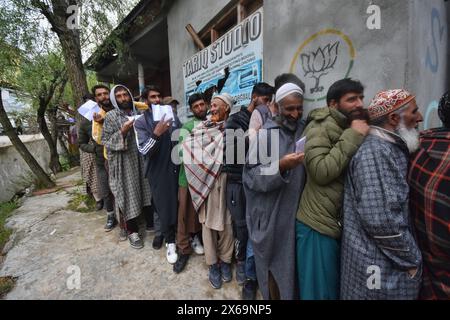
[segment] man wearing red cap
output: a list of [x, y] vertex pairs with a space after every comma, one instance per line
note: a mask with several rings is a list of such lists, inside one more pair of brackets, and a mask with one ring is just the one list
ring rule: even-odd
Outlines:
[[353, 300], [360, 299], [380, 299], [387, 300], [400, 299], [404, 300], [417, 298], [420, 285], [422, 257], [412, 231], [409, 215], [409, 189], [407, 181], [409, 155], [418, 148], [418, 124], [423, 120], [416, 103], [415, 97], [404, 89], [382, 91], [376, 95], [369, 107], [371, 131], [351, 161], [348, 170], [345, 183], [343, 215], [344, 219], [341, 252], [341, 298]]

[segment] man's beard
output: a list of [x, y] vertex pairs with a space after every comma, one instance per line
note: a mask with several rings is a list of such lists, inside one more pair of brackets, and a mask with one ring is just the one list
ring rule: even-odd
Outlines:
[[280, 115], [280, 123], [283, 127], [292, 132], [296, 132], [297, 131], [300, 119], [295, 120], [284, 116], [282, 115]]
[[339, 111], [347, 117], [347, 120], [350, 126], [353, 120], [364, 120], [368, 122], [369, 124], [370, 116], [370, 115], [367, 109], [363, 108], [359, 109], [359, 108], [346, 113], [344, 110], [338, 109]]
[[403, 119], [402, 119], [397, 130], [396, 129], [398, 135], [400, 135], [405, 142], [410, 153], [411, 154], [418, 150], [420, 142], [419, 137], [419, 131], [415, 128], [408, 129], [404, 123]]
[[202, 120], [202, 121], [206, 119], [207, 113], [206, 111], [198, 114], [194, 114], [194, 115], [197, 119]]
[[352, 111], [347, 115], [348, 120], [350, 123], [350, 125], [353, 120], [364, 120], [368, 122], [369, 124], [370, 119], [370, 115], [368, 110], [366, 109], [357, 109]]
[[100, 107], [106, 111], [109, 111], [113, 109], [113, 105], [111, 103], [109, 99], [108, 100], [103, 102], [99, 103]]
[[126, 101], [128, 102], [118, 103], [118, 105], [119, 109], [124, 110], [132, 109], [133, 107], [133, 102], [131, 101]]

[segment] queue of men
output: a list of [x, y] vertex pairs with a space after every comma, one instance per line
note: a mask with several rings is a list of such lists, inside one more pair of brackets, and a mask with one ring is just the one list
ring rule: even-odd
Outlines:
[[[183, 125], [177, 117], [175, 99], [168, 97], [163, 102], [173, 105], [173, 117], [156, 120], [151, 108], [162, 103], [161, 90], [155, 86], [148, 86], [141, 96], [142, 104], [134, 102], [131, 92], [121, 84], [110, 89], [102, 85], [95, 86], [92, 93], [101, 109], [92, 122], [84, 121], [80, 126], [82, 151], [96, 155], [98, 195], [104, 202], [107, 213], [106, 232], [120, 225], [119, 239], [128, 240], [132, 248], [141, 249], [144, 245], [138, 217], [145, 216], [145, 231], [155, 231], [152, 247], [159, 250], [165, 241], [167, 259], [176, 274], [184, 271], [192, 253], [204, 255], [211, 287], [219, 290], [225, 282], [233, 281], [233, 268], [236, 281], [242, 286], [242, 299], [255, 299], [258, 287], [263, 299], [303, 300], [370, 299], [450, 299], [450, 94], [444, 95], [439, 105], [439, 115], [444, 127], [420, 133], [417, 128], [422, 119], [414, 94], [402, 89], [384, 90], [376, 95], [368, 107], [364, 106], [364, 87], [358, 80], [340, 79], [329, 88], [326, 107], [315, 109], [307, 115], [303, 114], [305, 84], [293, 74], [282, 74], [275, 79], [275, 87], [260, 82], [253, 87], [250, 105], [231, 115], [234, 99], [227, 93], [216, 93], [209, 102], [198, 92], [188, 98], [192, 118]], [[297, 148], [300, 140], [307, 141], [302, 149]]]

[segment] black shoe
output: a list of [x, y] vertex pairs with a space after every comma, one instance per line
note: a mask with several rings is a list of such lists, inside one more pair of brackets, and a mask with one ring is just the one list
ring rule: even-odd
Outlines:
[[183, 271], [189, 259], [189, 255], [181, 254], [179, 254], [176, 262], [173, 267], [173, 271], [178, 274], [179, 273]]
[[99, 211], [103, 209], [103, 204], [104, 206], [103, 200], [99, 200], [101, 201], [97, 201], [96, 204], [95, 208], [98, 212]]
[[153, 240], [152, 245], [153, 249], [158, 250], [162, 247], [164, 240], [164, 236], [162, 235], [158, 236], [155, 236]]
[[220, 269], [223, 281], [226, 282], [230, 282], [232, 279], [232, 275], [231, 264], [223, 262], [221, 262], [220, 267]]
[[117, 224], [117, 221], [114, 215], [108, 215], [107, 220], [107, 222], [104, 228], [106, 232], [108, 232], [114, 229]]
[[242, 290], [242, 299], [245, 300], [255, 300], [256, 298], [257, 285], [257, 281], [253, 280], [247, 279], [244, 283]]
[[210, 266], [209, 267], [209, 279], [210, 283], [214, 289], [220, 289], [222, 285], [222, 278], [220, 269], [220, 265], [218, 263]]
[[142, 239], [141, 240], [137, 232], [133, 233], [131, 233], [128, 237], [130, 244], [132, 248], [139, 249], [143, 248], [144, 245]]

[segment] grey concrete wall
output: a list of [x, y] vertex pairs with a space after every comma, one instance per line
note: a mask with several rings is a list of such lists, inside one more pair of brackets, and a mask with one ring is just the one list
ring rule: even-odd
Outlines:
[[[329, 86], [334, 82], [347, 76], [360, 80], [366, 87], [366, 105], [379, 90], [404, 87], [417, 94], [417, 100], [421, 111], [426, 119], [425, 128], [439, 126], [440, 122], [435, 115], [435, 106], [447, 85], [447, 45], [448, 41], [447, 16], [448, 5], [441, 0], [308, 0], [264, 0], [264, 81], [272, 84], [275, 77], [282, 72], [294, 72], [305, 81], [307, 87], [305, 107], [305, 114], [314, 108], [327, 105], [324, 99]], [[208, 1], [207, 7], [202, 0], [185, 0], [176, 2], [169, 15], [168, 21], [171, 68], [172, 93], [176, 96], [183, 91], [182, 63], [196, 52], [196, 48], [184, 28], [187, 23], [192, 23], [198, 31], [229, 1]], [[367, 8], [373, 4], [381, 8], [381, 29], [368, 30], [367, 23], [369, 16]], [[433, 29], [430, 25], [433, 18]]]
[[[0, 202], [8, 201], [18, 192], [29, 186], [33, 181], [34, 177], [29, 168], [21, 156], [12, 145], [0, 147]], [[50, 172], [50, 168], [48, 166], [50, 159], [50, 152], [47, 144], [43, 138], [33, 141], [25, 142], [26, 147], [36, 159], [46, 172]]]
[[[231, 0], [216, 0], [212, 1], [198, 0], [177, 0], [169, 11], [168, 18], [169, 52], [172, 96], [176, 97], [184, 105], [184, 92], [183, 71], [182, 67], [184, 61], [196, 53], [197, 49], [191, 37], [185, 28], [187, 24], [191, 24], [197, 32], [198, 32], [208, 24], [214, 16], [216, 16]], [[181, 110], [182, 115], [186, 110]]]
[[406, 67], [407, 75], [406, 87], [410, 88], [417, 96], [417, 101], [424, 117], [423, 127], [426, 129], [442, 125], [437, 115], [437, 107], [439, 99], [448, 88], [447, 83], [448, 57], [447, 53], [448, 41], [447, 12], [448, 3], [446, 4], [440, 0], [429, 0], [427, 1], [413, 1], [410, 8], [409, 31], [409, 50], [408, 63]]
[[[265, 19], [264, 53], [265, 79], [270, 82], [280, 73], [292, 71], [304, 80], [307, 88], [306, 97], [314, 101], [305, 102], [306, 113], [313, 108], [325, 106], [327, 101], [319, 99], [324, 98], [329, 87], [334, 81], [344, 78], [348, 73], [351, 45], [354, 49], [354, 64], [347, 76], [360, 80], [366, 87], [366, 103], [380, 90], [387, 87], [401, 87], [405, 82], [405, 66], [407, 62], [407, 35], [408, 25], [402, 17], [408, 17], [408, 6], [405, 1], [317, 0], [313, 1], [269, 0], [264, 2], [265, 16], [270, 14], [273, 19]], [[330, 33], [319, 35], [313, 40], [307, 44], [300, 54], [310, 54], [320, 48], [324, 48], [328, 43], [335, 43], [339, 41], [339, 48], [335, 67], [324, 70], [326, 74], [321, 77], [320, 84], [323, 89], [320, 94], [316, 92], [312, 95], [310, 89], [316, 85], [313, 76], [321, 75], [319, 73], [306, 75], [301, 64], [302, 60], [298, 57], [293, 67], [291, 65], [301, 45], [306, 44], [308, 39], [324, 29], [331, 29], [348, 37], [349, 45], [341, 35], [334, 35]], [[371, 3], [378, 4], [381, 8], [381, 30], [368, 30], [366, 23], [369, 16], [366, 12], [368, 7]], [[293, 19], [280, 19], [291, 15]]]
[[[417, 101], [426, 120], [422, 126], [428, 128], [440, 125], [434, 110], [436, 103], [446, 87], [447, 53], [447, 45], [448, 39], [446, 10], [444, 2], [440, 0], [432, 0], [428, 1], [416, 0], [397, 1], [393, 0], [366, 1], [358, 0], [320, 0], [316, 1], [266, 0], [264, 6], [265, 16], [270, 15], [274, 19], [265, 19], [264, 56], [266, 81], [272, 81], [276, 75], [282, 72], [292, 71], [291, 64], [300, 46], [312, 35], [324, 29], [332, 29], [337, 30], [348, 36], [355, 50], [354, 64], [348, 76], [361, 80], [366, 87], [366, 105], [371, 99], [381, 89], [406, 87], [417, 95]], [[325, 93], [330, 84], [346, 75], [346, 64], [339, 64], [340, 59], [346, 58], [348, 46], [344, 45], [346, 41], [340, 40], [339, 54], [336, 66], [320, 79]], [[367, 29], [368, 14], [366, 9], [372, 4], [378, 5], [381, 10], [381, 28], [372, 30]], [[332, 36], [321, 35], [309, 43], [302, 53], [321, 47], [334, 40]], [[305, 80], [308, 91], [314, 84], [314, 80], [305, 74], [298, 58], [294, 72]], [[306, 101], [306, 111], [325, 105], [325, 101]], [[432, 66], [439, 64], [437, 70], [431, 71], [427, 64], [427, 50], [430, 50]], [[432, 11], [438, 12], [439, 21], [435, 18], [433, 30], [431, 27]], [[280, 19], [287, 16], [294, 11], [293, 19]], [[439, 34], [438, 23], [443, 31]], [[273, 45], [280, 42], [281, 47]]]

